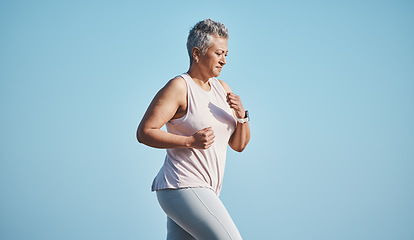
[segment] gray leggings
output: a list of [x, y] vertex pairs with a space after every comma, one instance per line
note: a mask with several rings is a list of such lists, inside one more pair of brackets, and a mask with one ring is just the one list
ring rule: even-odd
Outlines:
[[184, 188], [182, 189], [175, 189], [157, 190], [157, 196], [158, 200], [164, 212], [168, 215], [167, 222], [167, 240], [205, 240], [240, 240], [242, 239], [236, 227], [226, 209], [216, 194], [211, 189], [205, 188]]

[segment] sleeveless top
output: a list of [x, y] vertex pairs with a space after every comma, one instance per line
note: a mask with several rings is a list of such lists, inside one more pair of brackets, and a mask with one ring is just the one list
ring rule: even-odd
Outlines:
[[175, 148], [167, 149], [164, 163], [154, 180], [152, 186], [152, 191], [164, 189], [174, 189], [192, 187], [204, 187], [212, 189], [218, 196], [221, 189], [226, 159], [227, 146], [229, 139], [236, 127], [236, 121], [233, 116], [233, 113], [226, 100], [226, 92], [220, 82], [215, 78], [208, 79], [212, 90], [207, 91], [198, 86], [188, 74], [179, 75], [186, 81], [187, 87], [187, 113], [182, 117], [178, 119], [173, 119], [166, 123], [166, 128], [169, 133], [185, 136], [191, 136], [198, 131], [207, 127], [212, 127], [215, 136], [214, 143], [207, 149], [181, 148]]

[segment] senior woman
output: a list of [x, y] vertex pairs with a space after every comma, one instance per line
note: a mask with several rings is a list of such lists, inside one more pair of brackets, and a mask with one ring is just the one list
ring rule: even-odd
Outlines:
[[[218, 197], [221, 189], [226, 159], [227, 143], [234, 151], [242, 152], [250, 140], [250, 134], [248, 114], [245, 110], [239, 96], [231, 92], [230, 87], [223, 81], [216, 79], [226, 63], [228, 31], [224, 24], [208, 19], [198, 23], [190, 30], [187, 42], [187, 47], [190, 59], [190, 66], [188, 72], [178, 76], [169, 81], [156, 95], [149, 106], [137, 130], [137, 138], [139, 142], [155, 148], [165, 148], [167, 152], [164, 164], [155, 178], [152, 185], [152, 191], [156, 191], [159, 203], [167, 215], [167, 240], [201, 239], [215, 240], [242, 239], [239, 232], [224, 206]], [[165, 123], [167, 131], [160, 130]]]

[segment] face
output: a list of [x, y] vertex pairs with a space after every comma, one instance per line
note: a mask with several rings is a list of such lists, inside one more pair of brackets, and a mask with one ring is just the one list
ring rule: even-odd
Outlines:
[[206, 54], [200, 54], [199, 57], [199, 63], [198, 63], [205, 74], [210, 76], [213, 77], [217, 77], [220, 75], [222, 68], [226, 63], [226, 58], [228, 51], [227, 44], [227, 40], [226, 38], [218, 37], [213, 37], [212, 41], [212, 45], [208, 48]]

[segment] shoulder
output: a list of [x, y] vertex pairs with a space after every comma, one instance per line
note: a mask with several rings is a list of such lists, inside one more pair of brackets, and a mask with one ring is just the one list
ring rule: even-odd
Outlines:
[[187, 95], [187, 84], [185, 80], [181, 77], [178, 76], [174, 78], [170, 80], [169, 80], [162, 90], [162, 94], [165, 98], [163, 99], [167, 101], [175, 102], [181, 107], [182, 107], [186, 105]]
[[167, 82], [163, 88], [159, 91], [155, 97], [156, 101], [156, 102], [163, 103], [170, 102], [168, 103], [176, 102], [182, 105], [184, 100], [186, 99], [187, 89], [185, 80], [180, 77], [175, 77]]
[[181, 96], [185, 97], [187, 93], [187, 87], [186, 82], [183, 78], [179, 77], [175, 77], [167, 82], [166, 84], [161, 90], [162, 95], [166, 95], [167, 96], [176, 98], [177, 97], [181, 97]]
[[217, 79], [223, 87], [225, 89], [226, 93], [232, 92], [231, 91], [231, 90], [228, 84], [225, 82], [221, 80]]
[[167, 90], [167, 89], [171, 91], [186, 92], [187, 88], [187, 86], [185, 80], [181, 77], [176, 77], [168, 81], [164, 88]]

